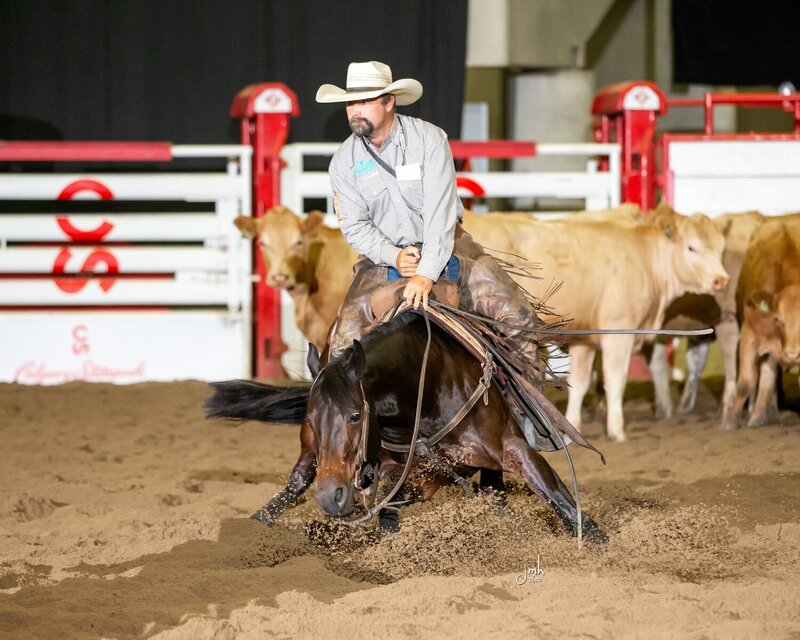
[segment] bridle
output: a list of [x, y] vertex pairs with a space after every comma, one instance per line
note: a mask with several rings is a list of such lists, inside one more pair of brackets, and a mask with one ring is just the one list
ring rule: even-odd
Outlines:
[[[357, 452], [357, 461], [353, 482], [354, 487], [363, 493], [366, 514], [359, 518], [345, 522], [349, 527], [365, 523], [375, 517], [382, 509], [400, 506], [407, 501], [392, 501], [407, 478], [416, 455], [442, 464], [433, 453], [432, 448], [455, 429], [476, 404], [479, 398], [483, 397], [484, 404], [488, 404], [488, 395], [495, 369], [491, 354], [484, 352], [482, 359], [482, 375], [476, 388], [468, 400], [446, 425], [433, 434], [425, 438], [419, 438], [423, 395], [432, 335], [429, 316], [423, 308], [421, 314], [425, 321], [427, 337], [421, 365], [413, 431], [410, 444], [400, 445], [381, 440], [381, 446], [388, 450], [408, 455], [401, 475], [390, 492], [377, 505], [371, 506], [366, 502], [375, 496], [377, 484], [377, 467], [366, 471], [373, 474], [373, 481], [370, 487], [363, 488], [363, 478], [365, 474], [365, 467], [372, 464], [368, 459], [368, 440], [370, 432], [370, 405], [362, 382], [358, 380], [362, 399], [361, 436]], [[450, 469], [441, 469], [468, 491], [467, 482]], [[395, 309], [395, 314], [403, 309]]]

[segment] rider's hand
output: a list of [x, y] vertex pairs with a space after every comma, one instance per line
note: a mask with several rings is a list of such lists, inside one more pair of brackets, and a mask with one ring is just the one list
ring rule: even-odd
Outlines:
[[417, 310], [421, 301], [424, 310], [428, 310], [428, 298], [434, 282], [426, 276], [422, 275], [414, 275], [408, 282], [403, 292], [403, 298]]
[[415, 275], [417, 266], [421, 257], [419, 248], [415, 246], [411, 245], [402, 249], [398, 255], [396, 260], [396, 264], [398, 271], [402, 277], [411, 277]]

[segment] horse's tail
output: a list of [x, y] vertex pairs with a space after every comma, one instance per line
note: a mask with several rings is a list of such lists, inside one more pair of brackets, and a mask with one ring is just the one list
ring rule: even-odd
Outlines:
[[310, 385], [284, 387], [271, 385], [245, 380], [232, 380], [210, 383], [214, 393], [204, 402], [205, 418], [225, 418], [242, 421], [253, 420], [301, 424], [304, 418], [310, 390]]

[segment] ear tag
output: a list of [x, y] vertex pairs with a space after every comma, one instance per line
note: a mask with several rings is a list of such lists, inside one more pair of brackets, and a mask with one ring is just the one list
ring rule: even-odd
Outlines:
[[768, 304], [766, 300], [762, 298], [759, 304], [759, 310], [762, 312], [766, 313], [770, 311], [769, 305]]

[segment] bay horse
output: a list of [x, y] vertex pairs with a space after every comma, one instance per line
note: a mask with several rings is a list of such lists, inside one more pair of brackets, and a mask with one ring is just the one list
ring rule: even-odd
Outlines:
[[[479, 388], [486, 375], [478, 359], [444, 330], [417, 312], [406, 312], [375, 328], [322, 368], [318, 351], [311, 345], [308, 361], [315, 382], [309, 387], [277, 387], [244, 380], [212, 383], [214, 393], [206, 402], [206, 416], [300, 423], [301, 452], [284, 488], [252, 517], [270, 525], [316, 481], [316, 501], [326, 514], [341, 519], [354, 513], [357, 492], [373, 492], [378, 476], [409, 461], [407, 451], [415, 425], [421, 438], [432, 444], [428, 453], [434, 469], [418, 476], [412, 486], [403, 486], [407, 494], [412, 487], [415, 499], [428, 499], [443, 485], [472, 476], [476, 471], [508, 472], [522, 479], [531, 491], [550, 506], [573, 536], [580, 532], [589, 541], [606, 542], [606, 535], [589, 515], [580, 511], [565, 484], [544, 458], [529, 442], [494, 382]], [[451, 418], [466, 408], [479, 389], [484, 400], [475, 402], [454, 428]], [[388, 510], [381, 510], [381, 528], [394, 529]], [[422, 360], [428, 359], [424, 385], [420, 385]], [[445, 423], [452, 427], [442, 436]]]

